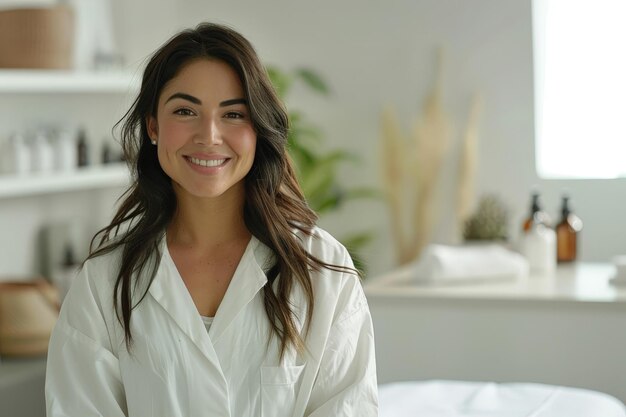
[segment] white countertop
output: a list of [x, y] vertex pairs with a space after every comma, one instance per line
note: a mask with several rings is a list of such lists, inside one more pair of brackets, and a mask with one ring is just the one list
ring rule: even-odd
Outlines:
[[614, 286], [610, 281], [615, 273], [615, 266], [609, 263], [576, 263], [572, 264], [560, 265], [552, 276], [530, 276], [522, 280], [500, 279], [460, 284], [418, 284], [412, 281], [412, 267], [404, 267], [380, 276], [366, 279], [364, 289], [368, 297], [417, 298], [426, 299], [444, 299], [495, 300], [549, 301], [598, 303], [608, 303], [619, 304], [626, 309], [626, 286]]

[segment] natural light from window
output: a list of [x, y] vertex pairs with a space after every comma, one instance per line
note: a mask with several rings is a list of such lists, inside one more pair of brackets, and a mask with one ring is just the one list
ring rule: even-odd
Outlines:
[[535, 104], [536, 164], [538, 175], [543, 178], [554, 179], [577, 178], [593, 178], [602, 179], [626, 177], [626, 0], [533, 0], [533, 25]]

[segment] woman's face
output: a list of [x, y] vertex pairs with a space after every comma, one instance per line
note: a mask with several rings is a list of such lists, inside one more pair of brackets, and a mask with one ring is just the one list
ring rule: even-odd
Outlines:
[[219, 60], [197, 59], [186, 64], [163, 88], [158, 101], [157, 117], [149, 117], [147, 121], [148, 132], [152, 140], [157, 140], [159, 164], [171, 179], [176, 193], [186, 192], [196, 197], [215, 198], [230, 193], [245, 193], [243, 178], [250, 170], [255, 157], [256, 138], [241, 82], [235, 72], [230, 66]]

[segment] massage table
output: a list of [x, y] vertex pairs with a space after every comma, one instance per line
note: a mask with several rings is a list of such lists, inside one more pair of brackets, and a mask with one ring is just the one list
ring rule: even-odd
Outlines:
[[444, 380], [429, 380], [387, 383], [379, 386], [379, 417], [626, 417], [626, 409], [623, 403], [608, 394], [590, 390], [551, 385], [531, 383], [509, 383], [475, 382]]

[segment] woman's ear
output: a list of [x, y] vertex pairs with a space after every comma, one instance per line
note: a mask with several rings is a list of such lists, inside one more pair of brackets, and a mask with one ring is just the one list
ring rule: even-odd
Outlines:
[[148, 134], [150, 138], [153, 142], [157, 140], [158, 136], [158, 124], [157, 119], [153, 116], [151, 115], [146, 117], [146, 126]]

